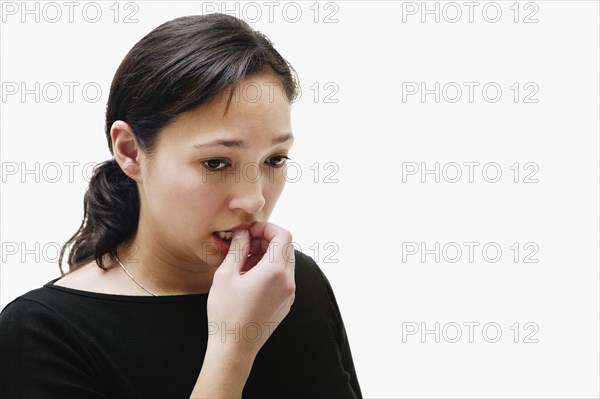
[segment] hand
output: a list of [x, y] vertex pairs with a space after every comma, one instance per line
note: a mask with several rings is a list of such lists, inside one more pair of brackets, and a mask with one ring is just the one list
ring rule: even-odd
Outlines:
[[250, 229], [236, 231], [225, 259], [215, 273], [207, 302], [207, 313], [209, 325], [209, 346], [216, 347], [253, 359], [278, 325], [288, 314], [295, 298], [295, 260], [291, 233], [271, 223], [257, 222]]

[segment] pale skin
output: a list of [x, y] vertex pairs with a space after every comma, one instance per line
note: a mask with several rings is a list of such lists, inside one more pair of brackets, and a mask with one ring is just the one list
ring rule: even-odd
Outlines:
[[[262, 325], [276, 325], [288, 314], [295, 298], [294, 255], [291, 232], [267, 222], [285, 185], [285, 159], [293, 143], [291, 132], [291, 107], [276, 77], [266, 72], [246, 78], [225, 115], [225, 94], [180, 115], [160, 131], [155, 154], [147, 154], [138, 146], [131, 127], [125, 121], [115, 121], [110, 129], [115, 159], [128, 176], [136, 181], [140, 196], [140, 216], [137, 230], [133, 237], [118, 247], [119, 257], [130, 273], [147, 288], [158, 295], [172, 295], [209, 292], [207, 306], [208, 322], [220, 325], [255, 323]], [[267, 328], [258, 341], [222, 342], [220, 335], [209, 335], [207, 350], [198, 380], [191, 394], [191, 398], [240, 398], [255, 357], [273, 331]], [[89, 291], [125, 295], [149, 295], [133, 282], [117, 264], [106, 259], [109, 266], [104, 272], [93, 261], [59, 280], [54, 284]], [[250, 223], [251, 227], [236, 231], [228, 253], [218, 250], [211, 235], [216, 231], [223, 231], [243, 223]], [[216, 139], [241, 140], [245, 147], [212, 146], [196, 148]], [[257, 88], [263, 92], [257, 97]]]

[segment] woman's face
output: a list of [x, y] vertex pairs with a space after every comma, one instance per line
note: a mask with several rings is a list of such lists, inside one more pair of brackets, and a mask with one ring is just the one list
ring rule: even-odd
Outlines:
[[226, 103], [229, 93], [220, 94], [212, 101], [180, 115], [160, 131], [156, 149], [151, 160], [145, 159], [141, 162], [140, 198], [141, 202], [140, 226], [152, 235], [152, 241], [177, 259], [194, 264], [203, 262], [217, 268], [225, 257], [226, 249], [220, 248], [214, 237], [214, 232], [227, 231], [240, 224], [268, 220], [285, 184], [285, 163], [293, 142], [290, 117], [291, 107], [277, 78], [268, 74], [259, 74], [247, 78], [235, 92], [226, 114]]

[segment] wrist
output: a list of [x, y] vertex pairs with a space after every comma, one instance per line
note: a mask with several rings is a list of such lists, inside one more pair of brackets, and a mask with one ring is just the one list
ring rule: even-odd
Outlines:
[[232, 345], [224, 343], [217, 340], [208, 344], [203, 363], [202, 368], [190, 398], [241, 398], [242, 391], [249, 376], [255, 356], [242, 352], [237, 348]]
[[225, 362], [233, 368], [238, 368], [242, 369], [251, 367], [259, 350], [255, 345], [242, 341], [238, 342], [226, 340], [222, 340], [218, 337], [210, 338], [209, 336], [205, 358], [207, 357], [215, 361]]

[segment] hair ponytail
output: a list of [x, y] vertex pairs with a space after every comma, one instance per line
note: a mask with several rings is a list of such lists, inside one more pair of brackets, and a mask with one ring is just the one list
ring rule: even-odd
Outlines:
[[139, 196], [136, 182], [124, 173], [114, 158], [95, 166], [88, 188], [84, 196], [84, 213], [83, 220], [77, 232], [62, 247], [59, 259], [59, 267], [63, 276], [62, 261], [65, 250], [69, 247], [73, 248], [68, 256], [69, 272], [94, 259], [99, 266], [104, 269], [103, 255], [109, 252], [111, 259], [115, 260], [117, 246], [130, 236], [136, 230], [139, 217]]

